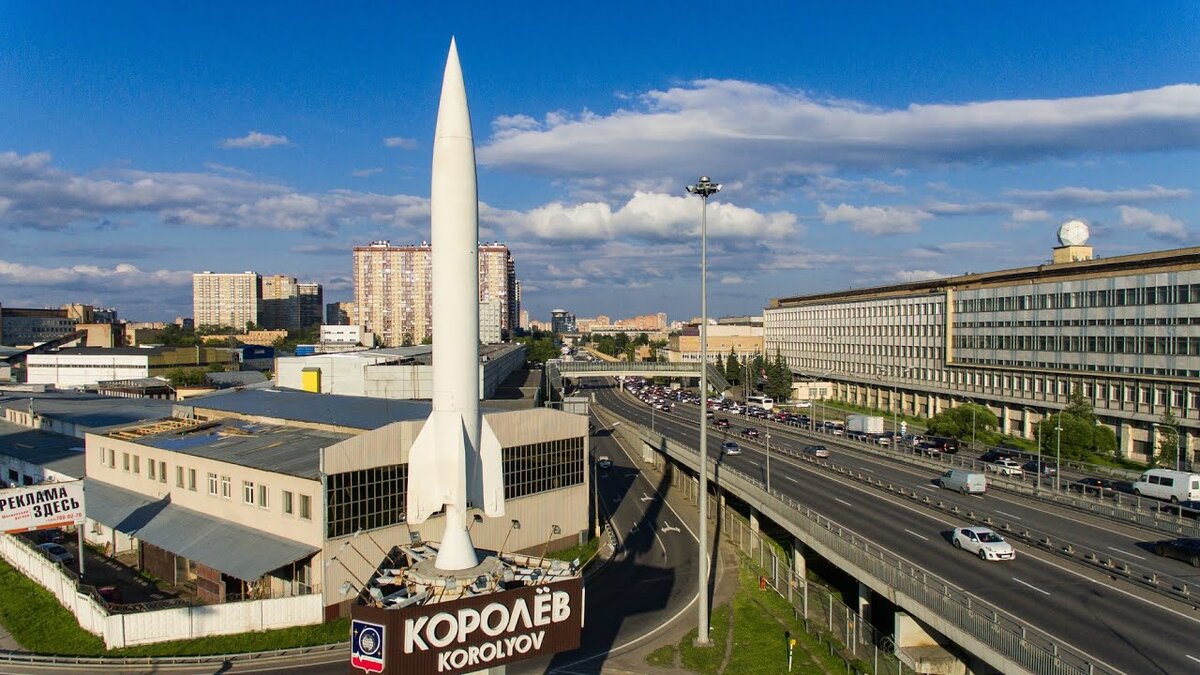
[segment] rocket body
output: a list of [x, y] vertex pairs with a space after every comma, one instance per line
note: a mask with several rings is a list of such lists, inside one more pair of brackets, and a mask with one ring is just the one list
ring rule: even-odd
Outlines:
[[445, 69], [433, 147], [431, 182], [431, 237], [433, 280], [433, 387], [432, 412], [410, 450], [407, 507], [408, 522], [421, 523], [445, 506], [446, 527], [436, 565], [440, 569], [455, 570], [473, 567], [479, 562], [465, 526], [467, 508], [481, 508], [488, 517], [504, 515], [500, 442], [480, 415], [479, 354], [478, 203], [474, 147], [464, 82], [455, 43], [452, 39]]

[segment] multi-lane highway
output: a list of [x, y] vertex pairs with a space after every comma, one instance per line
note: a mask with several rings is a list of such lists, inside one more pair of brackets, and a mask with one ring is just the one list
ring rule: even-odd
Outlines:
[[[1200, 622], [1195, 611], [1141, 590], [1123, 580], [1110, 579], [1081, 564], [1018, 544], [1018, 558], [1013, 562], [987, 563], [951, 548], [945, 534], [954, 527], [969, 524], [945, 512], [929, 508], [811, 464], [771, 454], [771, 487], [1038, 629], [1057, 638], [1110, 670], [1131, 673], [1169, 673], [1200, 672]], [[1043, 502], [993, 490], [983, 497], [965, 497], [937, 488], [932, 482], [938, 472], [896, 462], [827, 443], [834, 453], [833, 459], [867, 473], [981, 513], [990, 511], [1012, 523], [1023, 523], [1054, 536], [1103, 550], [1110, 547], [1129, 557], [1142, 556], [1138, 562], [1162, 569], [1194, 585], [1200, 581], [1196, 570], [1173, 560], [1159, 559], [1137, 545], [1162, 535], [1048, 506]], [[655, 430], [673, 440], [697, 447], [699, 407], [679, 403], [678, 414], [655, 413]], [[650, 411], [644, 404], [614, 389], [597, 389], [597, 401], [620, 416], [649, 427]], [[734, 433], [745, 454], [721, 459], [740, 472], [765, 477], [765, 448]], [[773, 446], [799, 448], [818, 437], [769, 423]], [[726, 432], [710, 428], [710, 450], [718, 449]], [[740, 420], [731, 431], [748, 425]]]

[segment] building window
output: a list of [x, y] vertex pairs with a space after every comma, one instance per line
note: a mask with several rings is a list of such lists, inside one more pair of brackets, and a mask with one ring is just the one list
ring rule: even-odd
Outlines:
[[583, 484], [584, 464], [583, 437], [575, 437], [503, 449], [503, 469], [506, 500], [576, 485]]
[[[368, 530], [390, 526], [404, 522], [408, 464], [398, 464], [329, 475], [326, 485], [327, 534], [329, 538], [347, 535], [359, 530]], [[303, 517], [304, 502], [302, 498], [301, 508]]]
[[184, 488], [184, 468], [181, 466], [176, 466], [176, 487], [180, 488]]
[[221, 497], [225, 499], [231, 499], [231, 478], [228, 476], [221, 476]]
[[300, 501], [299, 505], [300, 509], [300, 518], [307, 520], [311, 520], [311, 497], [307, 495], [300, 495]]
[[258, 505], [263, 509], [269, 508], [269, 490], [268, 486], [260, 484], [258, 487]]
[[283, 513], [290, 516], [294, 514], [293, 500], [294, 494], [290, 491], [284, 490], [282, 494], [283, 496]]
[[243, 495], [244, 503], [252, 505], [255, 503], [255, 484], [250, 481], [243, 481]]
[[218, 494], [218, 478], [217, 474], [213, 473], [207, 473], [208, 485], [208, 494], [215, 496]]
[[122, 452], [123, 460], [123, 471], [129, 472], [131, 467], [130, 460], [130, 455], [126, 452]]
[[197, 479], [196, 470], [188, 468], [188, 483], [187, 488], [191, 491], [196, 491], [197, 487]]
[[148, 460], [148, 475], [149, 479], [153, 480], [156, 478], [156, 474], [155, 467], [156, 469], [156, 464], [154, 460]]
[[133, 455], [132, 460], [133, 458], [133, 467], [132, 471], [136, 474], [140, 474], [140, 455]]
[[159, 481], [164, 484], [167, 482], [167, 466], [165, 461], [159, 461]]

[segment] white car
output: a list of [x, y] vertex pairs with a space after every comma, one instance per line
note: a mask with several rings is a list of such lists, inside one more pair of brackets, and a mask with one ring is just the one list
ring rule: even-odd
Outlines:
[[722, 444], [722, 453], [728, 455], [738, 455], [742, 454], [740, 447], [736, 442], [731, 441], [727, 441]]
[[611, 468], [613, 464], [611, 460], [608, 456], [600, 456], [597, 460], [597, 467], [602, 470], [607, 470]]
[[952, 543], [955, 548], [973, 553], [984, 560], [1015, 560], [1015, 551], [1009, 543], [989, 528], [979, 527], [966, 527], [953, 530]]
[[1001, 475], [1012, 476], [1016, 476], [1020, 477], [1024, 475], [1024, 471], [1021, 464], [1015, 460], [1008, 458], [1002, 458], [988, 465], [988, 470]]

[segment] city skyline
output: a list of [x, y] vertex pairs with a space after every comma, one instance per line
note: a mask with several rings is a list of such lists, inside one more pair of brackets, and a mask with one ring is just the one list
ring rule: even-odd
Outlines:
[[1199, 8], [1180, 1], [1156, 9], [1112, 7], [1097, 11], [1023, 4], [1000, 7], [878, 6], [868, 14], [850, 9], [759, 4], [735, 14], [716, 4], [688, 16], [674, 8], [611, 6], [582, 28], [570, 10], [484, 6], [432, 10], [363, 5], [345, 11], [281, 16], [270, 6], [165, 7], [146, 14], [141, 5], [75, 6], [68, 14], [32, 4], [0, 7], [0, 115], [13, 121], [0, 136], [0, 304], [26, 308], [77, 302], [116, 307], [130, 320], [168, 320], [191, 311], [192, 274], [204, 270], [296, 275], [323, 284], [328, 302], [352, 299], [352, 249], [378, 239], [415, 243], [428, 239], [428, 164], [444, 44], [458, 35], [478, 146], [482, 241], [503, 241], [512, 251], [525, 309], [540, 320], [561, 306], [578, 315], [631, 316], [665, 311], [672, 320], [698, 315], [698, 203], [682, 190], [704, 172], [726, 186], [709, 208], [710, 315], [758, 314], [771, 298], [1034, 265], [1048, 260], [1058, 223], [1074, 216], [1088, 221], [1098, 258], [1196, 245], [1200, 102]]

